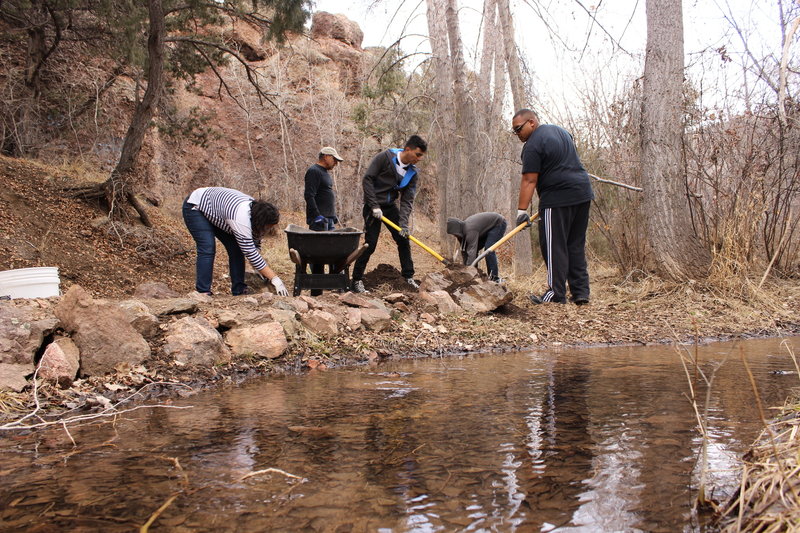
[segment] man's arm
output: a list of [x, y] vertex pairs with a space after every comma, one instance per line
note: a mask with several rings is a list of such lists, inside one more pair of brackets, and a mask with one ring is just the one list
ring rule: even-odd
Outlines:
[[365, 202], [371, 209], [379, 208], [379, 203], [376, 196], [374, 188], [374, 181], [381, 171], [382, 162], [385, 158], [383, 152], [373, 158], [362, 180]]
[[539, 174], [538, 172], [522, 173], [519, 195], [518, 204], [518, 210], [527, 210], [532, 200], [533, 194], [535, 192]]
[[471, 265], [476, 258], [478, 254], [478, 245], [480, 234], [476, 231], [471, 231], [466, 234], [464, 238], [466, 243], [464, 253], [466, 257], [465, 265]]
[[319, 188], [320, 178], [319, 173], [314, 171], [313, 167], [308, 169], [305, 175], [305, 181], [304, 198], [308, 207], [308, 209], [313, 219], [320, 215], [320, 213], [316, 201], [316, 196]]
[[399, 224], [401, 228], [409, 228], [409, 219], [413, 208], [413, 204], [416, 192], [418, 178], [418, 174], [416, 174], [408, 185], [401, 190]]

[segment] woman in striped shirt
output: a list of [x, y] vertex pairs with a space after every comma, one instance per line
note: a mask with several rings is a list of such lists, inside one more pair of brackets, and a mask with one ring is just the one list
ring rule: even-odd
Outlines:
[[183, 203], [183, 219], [196, 244], [197, 250], [196, 273], [196, 292], [210, 295], [216, 246], [215, 239], [219, 239], [228, 253], [232, 295], [246, 294], [248, 290], [244, 280], [244, 260], [245, 256], [256, 271], [270, 281], [279, 295], [288, 296], [288, 292], [283, 282], [269, 266], [259, 251], [260, 238], [279, 221], [279, 213], [276, 207], [268, 202], [258, 201], [237, 190], [220, 187], [196, 188]]

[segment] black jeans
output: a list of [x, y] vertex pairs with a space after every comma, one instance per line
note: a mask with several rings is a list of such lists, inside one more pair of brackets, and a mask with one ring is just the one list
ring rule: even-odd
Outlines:
[[[490, 247], [499, 241], [505, 234], [507, 227], [507, 223], [504, 219], [501, 223], [491, 229], [478, 240], [478, 250], [484, 250]], [[485, 256], [486, 267], [488, 276], [491, 280], [495, 280], [499, 279], [499, 270], [497, 257], [495, 252], [491, 252]]]
[[591, 202], [576, 205], [541, 209], [539, 223], [539, 238], [541, 252], [547, 266], [547, 280], [549, 288], [542, 297], [543, 301], [566, 303], [566, 283], [568, 283], [572, 299], [588, 299], [590, 294], [589, 277], [585, 255], [586, 234]]
[[[362, 279], [368, 262], [376, 247], [383, 222], [373, 217], [371, 208], [365, 204], [363, 214], [365, 221], [365, 241], [369, 246], [354, 264], [352, 279], [357, 281]], [[409, 239], [400, 236], [398, 231], [388, 228], [397, 246], [401, 268], [402, 278], [414, 278], [414, 267], [411, 252]], [[384, 216], [399, 226], [399, 209], [395, 203], [380, 207]]]

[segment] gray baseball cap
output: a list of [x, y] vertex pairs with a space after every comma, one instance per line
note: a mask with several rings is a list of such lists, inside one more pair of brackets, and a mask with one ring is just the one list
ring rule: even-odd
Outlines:
[[337, 161], [343, 161], [343, 159], [338, 153], [335, 148], [328, 146], [326, 146], [321, 149], [319, 153], [323, 155], [330, 155], [334, 157]]

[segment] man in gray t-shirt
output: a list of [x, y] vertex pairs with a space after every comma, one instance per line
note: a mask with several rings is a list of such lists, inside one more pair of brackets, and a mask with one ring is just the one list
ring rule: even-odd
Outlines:
[[[501, 239], [505, 233], [507, 227], [507, 223], [504, 217], [498, 213], [492, 212], [483, 212], [469, 216], [463, 221], [457, 218], [447, 218], [447, 233], [454, 236], [458, 239], [464, 264], [469, 265], [476, 259], [480, 251], [490, 247]], [[497, 258], [495, 253], [491, 252], [485, 256], [488, 276], [492, 281], [500, 281]]]
[[512, 119], [512, 130], [524, 145], [522, 152], [522, 175], [518, 203], [517, 226], [530, 219], [527, 211], [535, 189], [539, 197], [539, 238], [542, 255], [546, 263], [548, 288], [543, 295], [531, 295], [531, 301], [536, 304], [548, 302], [566, 303], [566, 286], [568, 282], [572, 301], [579, 305], [588, 303], [590, 294], [588, 273], [585, 255], [585, 245], [591, 201], [594, 197], [588, 174], [580, 160], [571, 134], [559, 126], [539, 123], [537, 114], [529, 109], [520, 109]]

